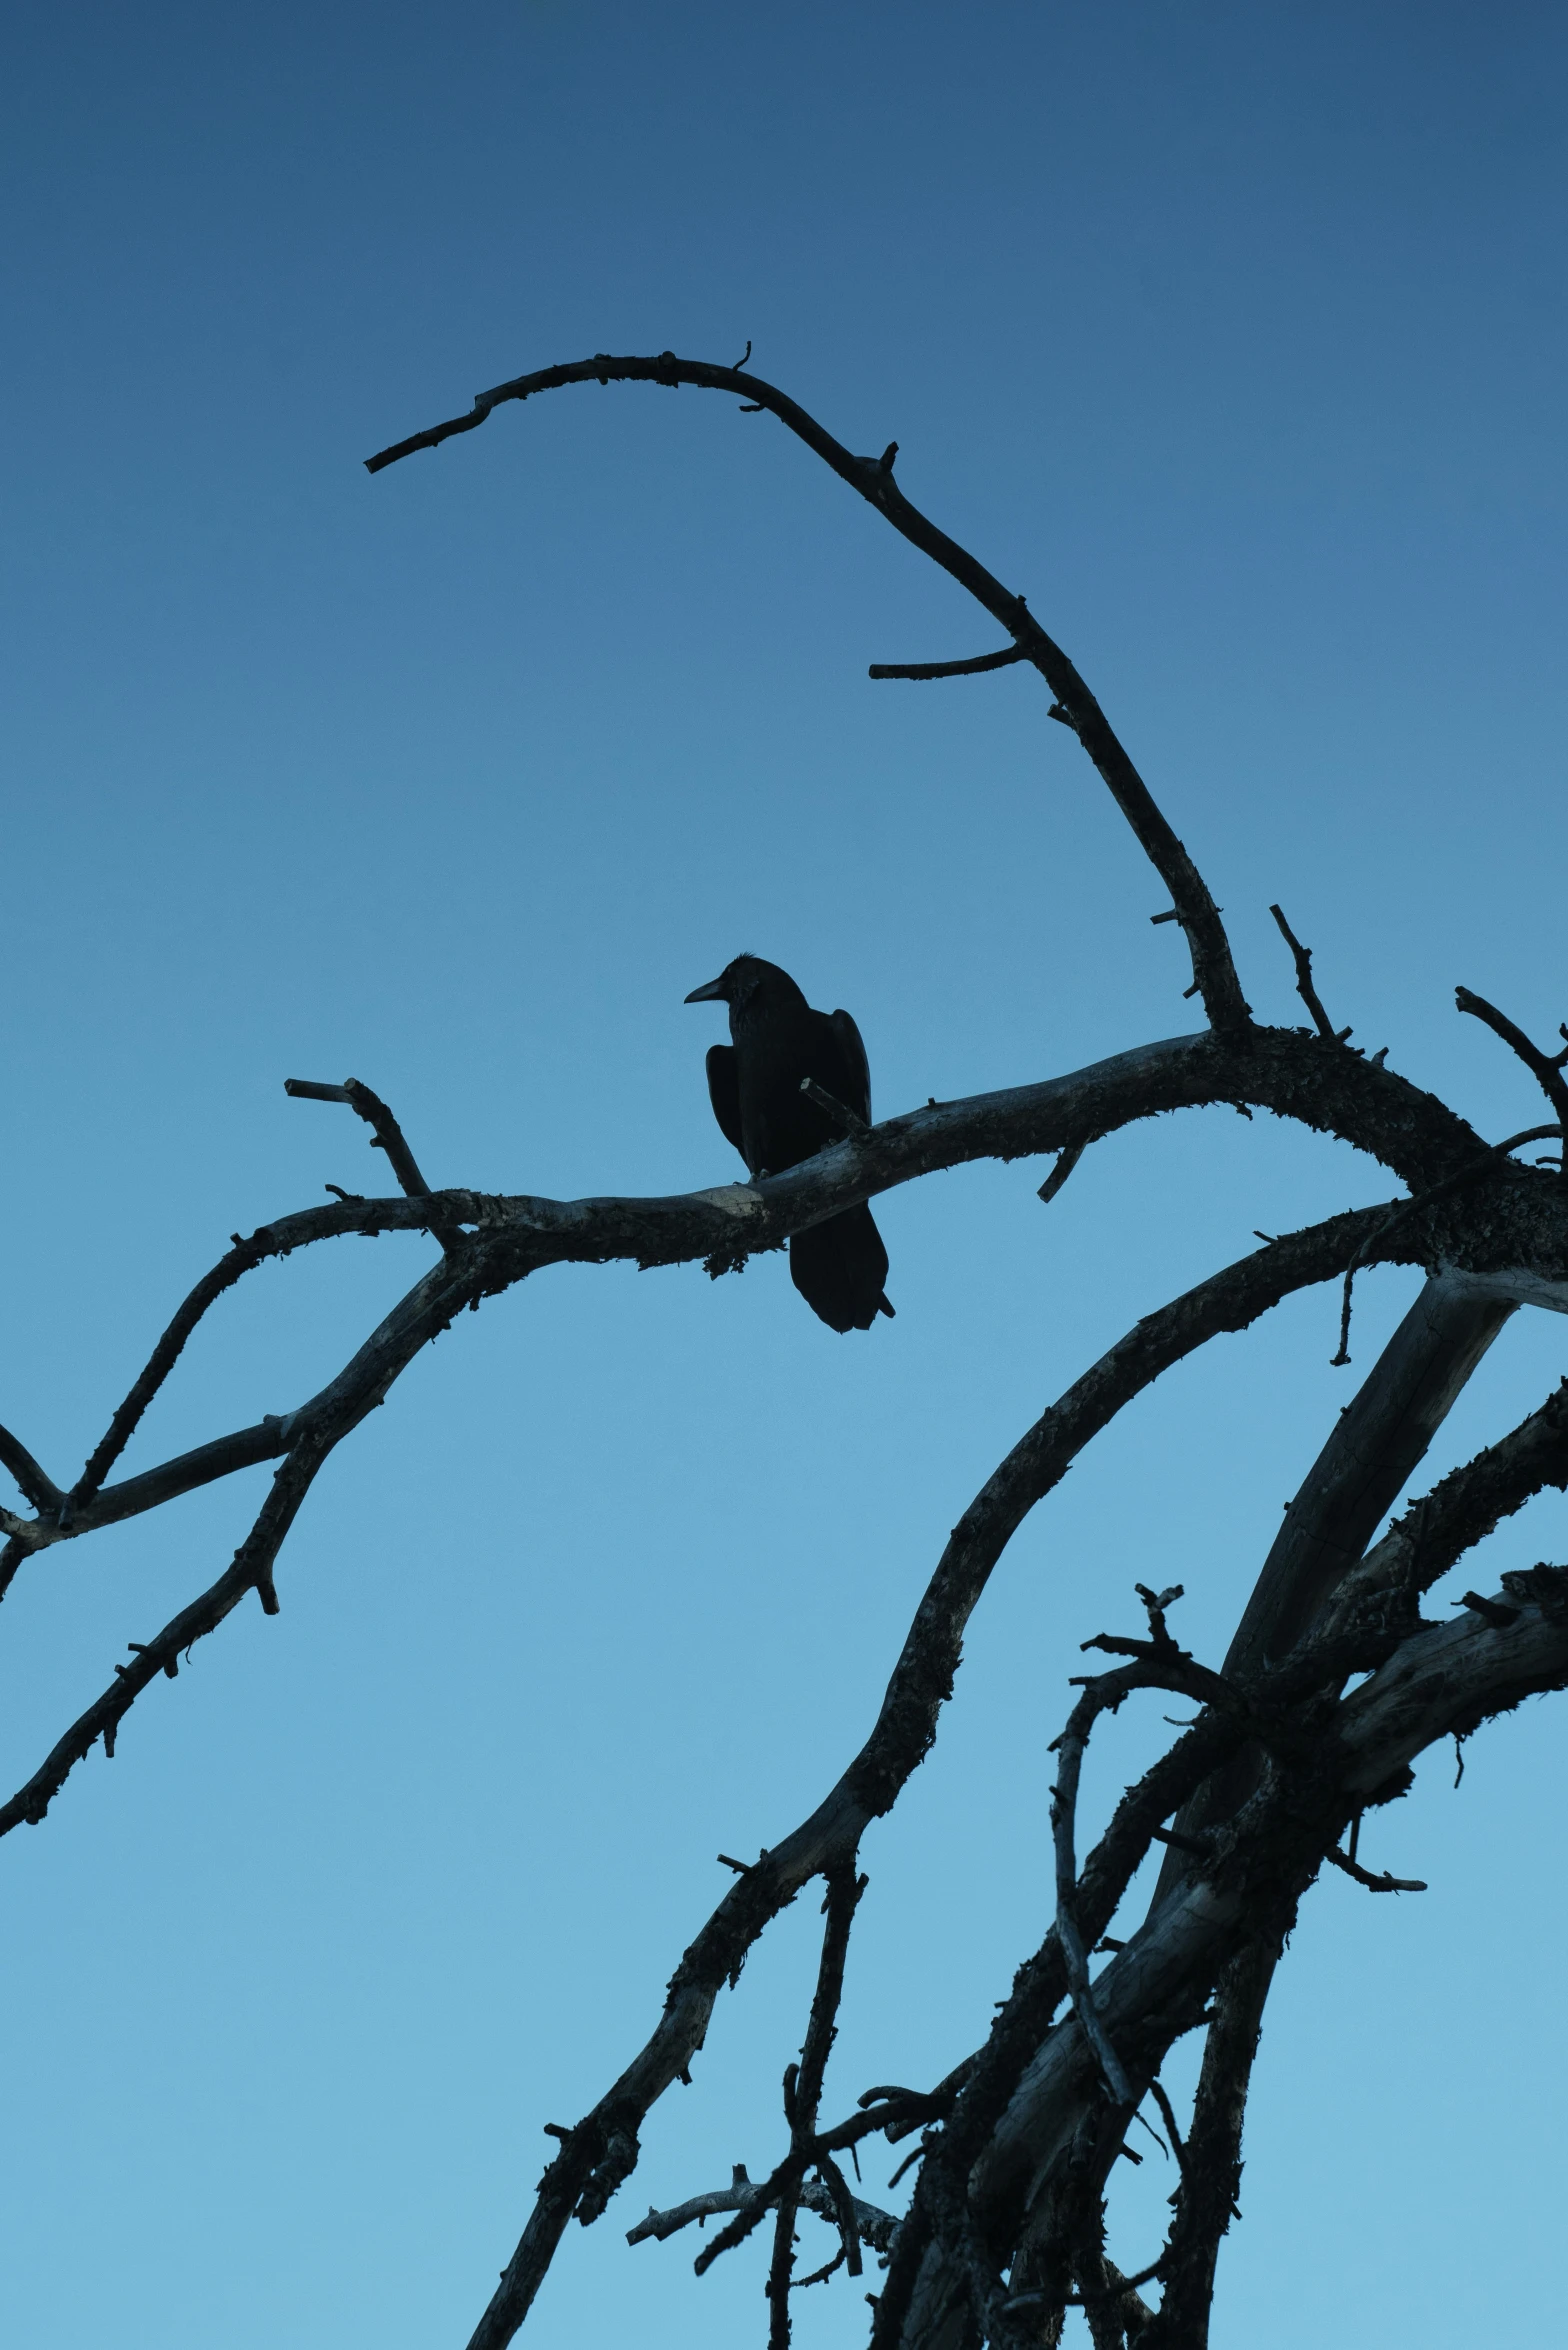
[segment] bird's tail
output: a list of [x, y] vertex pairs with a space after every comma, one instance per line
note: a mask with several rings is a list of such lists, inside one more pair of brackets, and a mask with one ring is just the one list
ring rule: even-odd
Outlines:
[[868, 1206], [860, 1205], [793, 1236], [788, 1247], [793, 1284], [818, 1316], [835, 1331], [869, 1330], [880, 1312], [892, 1317], [894, 1310], [884, 1294], [889, 1267], [888, 1255]]

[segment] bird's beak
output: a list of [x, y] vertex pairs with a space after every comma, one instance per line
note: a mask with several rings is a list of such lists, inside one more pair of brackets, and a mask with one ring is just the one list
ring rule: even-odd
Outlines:
[[722, 976], [693, 990], [684, 1000], [687, 1004], [711, 1001], [728, 1002], [727, 990]]

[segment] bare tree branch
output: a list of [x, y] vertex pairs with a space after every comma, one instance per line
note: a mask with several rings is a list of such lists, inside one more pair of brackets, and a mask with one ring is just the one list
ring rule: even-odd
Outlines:
[[1026, 648], [1019, 643], [1010, 647], [981, 656], [950, 661], [912, 664], [871, 664], [867, 675], [874, 680], [928, 681], [991, 672], [1027, 659]]
[[0, 1425], [0, 1465], [6, 1469], [32, 1508], [41, 1514], [58, 1512], [64, 1497], [24, 1445], [7, 1429]]
[[[1568, 1052], [1549, 1057], [1509, 1018], [1483, 998], [1461, 985], [1455, 990], [1458, 1011], [1479, 1018], [1510, 1046], [1536, 1079], [1552, 1107], [1560, 1132], [1568, 1133], [1568, 1083], [1563, 1074], [1563, 1064]], [[1568, 1180], [1568, 1148], [1565, 1149], [1562, 1165], [1564, 1180]]]
[[[590, 2217], [602, 2209], [601, 2180], [625, 2178], [636, 2158], [635, 2126], [701, 2047], [715, 1998], [770, 1920], [812, 1876], [850, 1863], [870, 1819], [888, 1811], [929, 1746], [956, 1672], [964, 1629], [997, 1560], [1029, 1509], [1063, 1476], [1077, 1452], [1143, 1387], [1221, 1328], [1242, 1328], [1293, 1288], [1332, 1273], [1361, 1239], [1367, 1213], [1362, 1211], [1259, 1250], [1136, 1326], [1050, 1409], [1004, 1461], [956, 1525], [911, 1627], [871, 1736], [830, 1793], [806, 1821], [766, 1852], [728, 1892], [672, 1976], [662, 2018], [651, 2039], [562, 2147], [540, 2181], [539, 2200], [495, 2295], [471, 2340], [470, 2350], [500, 2350], [521, 2325], [569, 2219], [587, 2193]], [[1193, 1749], [1183, 1748], [1173, 1770], [1176, 1793], [1151, 1819], [1127, 1871], [1138, 1866], [1155, 1827], [1198, 1783], [1181, 1775]], [[1091, 1863], [1080, 1886], [1079, 1913], [1086, 1941], [1097, 1940], [1110, 1918], [1100, 1913]], [[1198, 1751], [1213, 1757], [1237, 1735], [1228, 1728]], [[1124, 1827], [1116, 1851], [1124, 1855], [1135, 1832]], [[1058, 1967], [1053, 2005], [1063, 1996]]]
[[[713, 2216], [742, 2211], [763, 2192], [760, 2185], [749, 2180], [743, 2166], [737, 2166], [731, 2187], [702, 2194], [661, 2212], [652, 2208], [645, 2219], [626, 2232], [628, 2245], [650, 2240], [664, 2240], [687, 2226]], [[899, 2225], [897, 2216], [859, 2198], [854, 2199], [855, 2224], [861, 2240], [880, 2253], [889, 2250]], [[799, 2204], [832, 2225], [839, 2217], [834, 2197], [820, 2180], [808, 2179], [800, 2185]]]
[[[1377, 1526], [1417, 1468], [1432, 1439], [1514, 1308], [1494, 1300], [1476, 1300], [1449, 1277], [1429, 1279], [1354, 1398], [1341, 1415], [1286, 1511], [1226, 1654], [1223, 1671], [1232, 1680], [1245, 1680], [1285, 1657], [1305, 1637], [1359, 1561]], [[1188, 1835], [1232, 1815], [1256, 1784], [1262, 1757], [1254, 1746], [1235, 1757], [1185, 1809], [1177, 1826]], [[1178, 1848], [1169, 1853], [1152, 1899], [1157, 1906], [1183, 1874], [1185, 1864]]]
[[287, 1435], [288, 1453], [254, 1525], [225, 1574], [136, 1653], [132, 1665], [115, 1667], [115, 1680], [63, 1736], [30, 1779], [0, 1810], [0, 1837], [22, 1823], [37, 1824], [72, 1768], [102, 1735], [109, 1753], [123, 1715], [161, 1670], [174, 1679], [180, 1653], [223, 1621], [250, 1589], [256, 1590], [266, 1613], [278, 1611], [272, 1573], [277, 1552], [323, 1459], [381, 1400], [406, 1363], [472, 1299], [472, 1286], [448, 1260], [442, 1261], [389, 1315], [332, 1382], [291, 1417]]
[[1217, 1987], [1182, 2174], [1175, 2197], [1175, 2216], [1162, 2267], [1163, 2290], [1161, 2308], [1144, 2338], [1152, 2350], [1205, 2350], [1219, 2244], [1236, 2212], [1241, 2172], [1241, 2143], [1247, 2096], [1263, 2011], [1280, 1953], [1279, 1942], [1269, 1936], [1244, 1946], [1224, 1971]]
[[1373, 1892], [1419, 1892], [1429, 1889], [1426, 1881], [1398, 1879], [1387, 1872], [1373, 1872], [1333, 1845], [1324, 1854], [1325, 1859], [1367, 1890]]
[[[1047, 716], [1076, 734], [1172, 898], [1154, 921], [1182, 926], [1209, 1026], [1038, 1084], [923, 1108], [872, 1127], [809, 1078], [806, 1090], [842, 1138], [785, 1174], [669, 1198], [560, 1201], [429, 1187], [389, 1105], [360, 1082], [286, 1081], [289, 1095], [348, 1105], [369, 1127], [404, 1196], [339, 1200], [240, 1236], [182, 1304], [68, 1494], [2, 1426], [0, 1459], [35, 1515], [0, 1508], [0, 1597], [24, 1559], [267, 1461], [278, 1463], [260, 1510], [226, 1571], [131, 1656], [0, 1813], [0, 1834], [38, 1819], [98, 1738], [109, 1755], [136, 1700], [252, 1592], [274, 1614], [279, 1550], [321, 1465], [452, 1317], [555, 1263], [702, 1264], [715, 1277], [892, 1187], [980, 1158], [1054, 1154], [1040, 1198], [1054, 1199], [1091, 1142], [1137, 1120], [1206, 1103], [1263, 1109], [1349, 1143], [1392, 1170], [1409, 1195], [1272, 1240], [1138, 1323], [1039, 1418], [963, 1512], [916, 1610], [869, 1735], [816, 1810], [738, 1876], [682, 1957], [649, 2040], [575, 2127], [548, 2126], [560, 2148], [469, 2350], [503, 2350], [528, 2312], [570, 2217], [591, 2224], [635, 2168], [646, 2114], [702, 2047], [715, 2004], [773, 1918], [816, 1875], [826, 1883], [821, 1957], [799, 2060], [783, 2074], [787, 2149], [772, 2173], [647, 2216], [631, 2243], [725, 2214], [697, 2272], [774, 2215], [768, 2286], [770, 2350], [788, 2350], [791, 2292], [860, 2266], [863, 2239], [884, 2253], [888, 2275], [872, 2321], [876, 2350], [1016, 2350], [1059, 2343], [1066, 2310], [1081, 2307], [1097, 2350], [1204, 2344], [1219, 2242], [1235, 2209], [1243, 2113], [1264, 1999], [1298, 1901], [1326, 1865], [1375, 1893], [1421, 1889], [1357, 1858], [1362, 1813], [1401, 1792], [1415, 1754], [1568, 1679], [1568, 1568], [1506, 1573], [1500, 1599], [1469, 1589], [1450, 1623], [1421, 1620], [1420, 1593], [1533, 1492], [1568, 1483], [1568, 1381], [1524, 1423], [1412, 1506], [1371, 1551], [1366, 1547], [1503, 1323], [1521, 1301], [1568, 1311], [1568, 1184], [1508, 1158], [1523, 1142], [1568, 1134], [1568, 1053], [1547, 1055], [1495, 1007], [1461, 987], [1456, 1001], [1511, 1046], [1542, 1087], [1558, 1119], [1491, 1147], [1444, 1104], [1345, 1044], [1312, 984], [1312, 956], [1273, 905], [1315, 1032], [1254, 1024], [1215, 900], [1072, 662], [1017, 596], [909, 502], [894, 476], [899, 446], [855, 456], [783, 392], [748, 372], [739, 364], [605, 354], [515, 378], [476, 398], [472, 411], [379, 453], [370, 472], [483, 424], [495, 406], [572, 384], [618, 380], [718, 390], [774, 417], [987, 611], [1011, 642], [968, 660], [872, 666], [871, 677], [936, 680], [1032, 665], [1051, 690]], [[1344, 1276], [1339, 1361], [1346, 1361], [1354, 1272], [1379, 1261], [1422, 1265], [1428, 1285], [1321, 1452], [1274, 1541], [1219, 1674], [1177, 1647], [1164, 1616], [1179, 1591], [1144, 1587], [1148, 1638], [1100, 1632], [1082, 1646], [1130, 1661], [1089, 1677], [1055, 1748], [1055, 1923], [1018, 1973], [984, 2043], [931, 2092], [874, 2088], [833, 2128], [820, 2120], [869, 1823], [889, 1811], [935, 1739], [972, 1613], [1013, 1533], [1092, 1437], [1166, 1369], [1309, 1284]], [[107, 1480], [206, 1311], [255, 1264], [330, 1237], [427, 1233], [442, 1253], [330, 1382], [307, 1401], [109, 1485]], [[1082, 1759], [1095, 1721], [1145, 1687], [1182, 1692], [1198, 1718], [1123, 1797], [1080, 1873], [1076, 1822]], [[1181, 2170], [1170, 2239], [1157, 2261], [1129, 2278], [1104, 2253], [1105, 2183], [1152, 2084]], [[894, 2142], [920, 2129], [920, 2174], [904, 2220], [853, 2197], [838, 2158], [877, 2132]], [[1205, 2022], [1210, 2032], [1187, 2141], [1156, 2075], [1174, 2040]], [[1106, 1933], [1154, 1842], [1167, 1849], [1154, 1906], [1126, 1940]], [[804, 2208], [836, 2228], [838, 2251], [810, 2276], [795, 2276], [795, 2224]], [[1159, 2275], [1165, 2298], [1155, 2313], [1135, 2288]]]
[[1349, 1027], [1336, 1031], [1318, 995], [1311, 976], [1312, 952], [1298, 941], [1291, 930], [1280, 906], [1272, 903], [1269, 910], [1292, 953], [1297, 975], [1297, 989], [1313, 1018], [1320, 1036], [1326, 1041], [1337, 1044], [1344, 1044], [1353, 1032]]
[[372, 1147], [382, 1149], [406, 1196], [426, 1198], [431, 1194], [392, 1110], [370, 1088], [354, 1078], [338, 1085], [286, 1078], [284, 1085], [285, 1094], [298, 1098], [347, 1103], [372, 1127]]
[[371, 473], [482, 424], [499, 404], [575, 384], [641, 381], [676, 388], [682, 384], [729, 393], [773, 414], [913, 545], [953, 577], [1006, 629], [1023, 656], [1041, 672], [1055, 697], [1054, 710], [1078, 737], [1169, 890], [1192, 954], [1193, 981], [1215, 1030], [1245, 1037], [1250, 1017], [1220, 917], [1209, 891], [1070, 659], [1030, 615], [1024, 598], [1008, 591], [976, 559], [936, 527], [905, 498], [894, 479], [895, 442], [876, 458], [854, 456], [784, 392], [741, 369], [682, 359], [667, 351], [652, 357], [603, 355], [522, 375], [477, 396], [470, 413], [416, 434], [365, 461]]

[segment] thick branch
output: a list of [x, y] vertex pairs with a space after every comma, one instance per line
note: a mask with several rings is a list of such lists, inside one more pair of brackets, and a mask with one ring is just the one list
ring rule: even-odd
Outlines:
[[[1255, 1936], [1264, 1910], [1283, 1924], [1360, 1800], [1385, 1790], [1420, 1748], [1568, 1679], [1568, 1574], [1551, 1568], [1504, 1576], [1505, 1599], [1449, 1625], [1417, 1627], [1401, 1646], [1397, 1616], [1388, 1630], [1383, 1595], [1431, 1578], [1543, 1484], [1568, 1484], [1568, 1382], [1508, 1439], [1441, 1483], [1370, 1556], [1337, 1600], [1326, 1629], [1287, 1665], [1241, 1687], [1248, 1703], [1285, 1726], [1287, 1710], [1360, 1665], [1387, 1660], [1339, 1709], [1337, 1734], [1310, 1742], [1310, 1804], [1290, 1776], [1254, 1798], [1214, 1850], [1232, 1855], [1220, 1872], [1190, 1863], [1095, 1984], [1096, 2009], [1140, 2093], [1195, 2000], [1200, 2005], [1225, 1961], [1232, 1927]], [[951, 2312], [968, 2305], [966, 2268], [938, 2230], [926, 2183], [942, 2172], [966, 2184], [1011, 2243], [1022, 2184], [1068, 2158], [1096, 2097], [1103, 2099], [1099, 2065], [1074, 2022], [1046, 2031], [1068, 1984], [1056, 1931], [1021, 1973], [984, 2049], [969, 2062], [954, 2117], [930, 2152], [899, 2240], [873, 2338], [879, 2350], [946, 2350]], [[1122, 1802], [1102, 1850], [1132, 1829], [1139, 1856], [1169, 1814], [1248, 1732], [1246, 1718], [1210, 1710]], [[1077, 1912], [1086, 1943], [1103, 1934], [1127, 1880], [1114, 1868], [1097, 1876], [1098, 1855], [1081, 1878]], [[1339, 1628], [1353, 1616], [1368, 1628], [1352, 1635]]]
[[484, 423], [497, 405], [573, 384], [637, 381], [722, 391], [773, 414], [910, 542], [967, 590], [1011, 635], [1022, 656], [1038, 668], [1055, 697], [1054, 709], [1075, 732], [1172, 896], [1192, 954], [1193, 982], [1215, 1029], [1244, 1037], [1249, 1017], [1218, 910], [1208, 889], [1068, 656], [1034, 620], [1023, 598], [1009, 591], [969, 553], [936, 527], [904, 497], [893, 476], [894, 443], [877, 459], [853, 455], [785, 393], [742, 369], [683, 359], [668, 351], [652, 357], [608, 355], [534, 371], [477, 395], [470, 413], [419, 433], [365, 461], [370, 473]]
[[[1238, 1948], [1257, 1936], [1263, 1911], [1287, 1918], [1296, 1893], [1312, 1878], [1344, 1812], [1385, 1790], [1424, 1748], [1519, 1704], [1528, 1695], [1568, 1685], [1568, 1572], [1537, 1569], [1531, 1591], [1509, 1589], [1507, 1626], [1468, 1612], [1454, 1623], [1421, 1628], [1341, 1704], [1331, 1745], [1319, 1757], [1310, 1793], [1301, 1781], [1261, 1791], [1238, 1818], [1227, 1854], [1179, 1887], [1096, 1979], [1096, 2004], [1137, 2085], [1152, 2076], [1168, 2045]], [[1096, 2062], [1071, 2019], [1046, 2038], [974, 2174], [971, 2191], [979, 2212], [1010, 2210], [1025, 2187], [1031, 2199], [1047, 2194], [1057, 2166], [1070, 2160], [1084, 2118], [1103, 2096]], [[920, 2350], [941, 2337], [926, 2323], [899, 2334], [907, 2350]]]
[[[1221, 1329], [1241, 1329], [1292, 1289], [1332, 1275], [1358, 1245], [1376, 1210], [1340, 1218], [1255, 1253], [1143, 1321], [1080, 1379], [1015, 1448], [959, 1520], [918, 1610], [870, 1738], [816, 1812], [769, 1851], [732, 1887], [676, 1968], [659, 2025], [645, 2047], [573, 2133], [541, 2179], [538, 2203], [496, 2294], [472, 2337], [471, 2350], [501, 2350], [523, 2322], [571, 2214], [586, 2194], [596, 2217], [605, 2176], [618, 2186], [635, 2160], [635, 2129], [656, 2098], [683, 2073], [705, 2036], [714, 2001], [767, 1924], [811, 1876], [850, 1862], [871, 1819], [888, 1811], [928, 1749], [957, 1668], [964, 1629], [1001, 1552], [1030, 1508], [1063, 1476], [1078, 1452], [1134, 1395]], [[1079, 1914], [1087, 1941], [1104, 1931], [1087, 1868], [1079, 1892]], [[1179, 1781], [1163, 1812], [1153, 1814], [1133, 1868], [1156, 1827], [1195, 1782]]]
[[1343, 1581], [1323, 1615], [1326, 1635], [1378, 1612], [1412, 1604], [1502, 1521], [1547, 1487], [1568, 1488], [1568, 1383], [1566, 1379], [1529, 1417], [1504, 1438], [1452, 1472], [1406, 1512]]
[[1175, 2218], [1162, 2268], [1163, 2294], [1160, 2311], [1145, 2339], [1153, 2350], [1205, 2350], [1218, 2248], [1235, 2211], [1241, 2175], [1241, 2143], [1247, 2097], [1264, 2007], [1281, 1951], [1277, 1939], [1269, 1936], [1245, 1946], [1222, 1974], [1215, 1998], [1216, 2016], [1208, 2031], [1194, 2112], [1175, 2200]]
[[[1514, 1308], [1497, 1300], [1472, 1298], [1459, 1282], [1439, 1277], [1429, 1280], [1333, 1430], [1286, 1512], [1228, 1649], [1223, 1669], [1228, 1677], [1245, 1680], [1286, 1655], [1303, 1640], [1362, 1557], [1366, 1544], [1426, 1453], [1434, 1436]], [[1233, 1814], [1257, 1783], [1262, 1757], [1254, 1747], [1239, 1755], [1187, 1806], [1177, 1827], [1189, 1836]], [[1179, 1847], [1168, 1854], [1153, 1896], [1154, 1906], [1167, 1898], [1187, 1866]]]
[[[1353, 1143], [1419, 1189], [1473, 1170], [1486, 1148], [1463, 1120], [1398, 1076], [1347, 1054], [1329, 1064], [1300, 1032], [1259, 1030], [1244, 1054], [1203, 1033], [1153, 1044], [1042, 1083], [917, 1109], [848, 1139], [778, 1176], [673, 1198], [604, 1198], [572, 1202], [454, 1190], [409, 1197], [345, 1201], [283, 1217], [237, 1242], [186, 1298], [113, 1420], [70, 1500], [73, 1517], [101, 1484], [207, 1308], [255, 1264], [330, 1237], [469, 1225], [484, 1242], [486, 1285], [500, 1286], [545, 1263], [623, 1258], [660, 1265], [776, 1247], [792, 1232], [903, 1182], [977, 1159], [1080, 1151], [1085, 1140], [1161, 1112], [1225, 1101], [1262, 1107]], [[1548, 1280], [1568, 1274], [1568, 1227], [1551, 1180], [1524, 1169], [1493, 1170], [1486, 1237], [1493, 1242], [1482, 1270], [1536, 1261]], [[1409, 1259], [1451, 1240], [1473, 1260], [1464, 1235], [1478, 1223], [1472, 1207], [1464, 1228], [1442, 1229], [1441, 1217], [1415, 1217], [1388, 1256]]]

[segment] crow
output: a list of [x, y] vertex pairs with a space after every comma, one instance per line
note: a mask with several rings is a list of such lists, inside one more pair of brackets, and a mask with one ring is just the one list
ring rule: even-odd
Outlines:
[[[715, 1120], [754, 1176], [779, 1172], [811, 1157], [847, 1131], [800, 1090], [807, 1077], [868, 1124], [871, 1117], [869, 1066], [855, 1020], [842, 1009], [827, 1015], [811, 1008], [794, 980], [776, 964], [742, 953], [713, 981], [692, 991], [684, 1001], [727, 1003], [732, 1044], [711, 1047], [705, 1062]], [[790, 1271], [796, 1288], [821, 1319], [839, 1333], [871, 1327], [879, 1312], [892, 1318], [894, 1310], [884, 1293], [889, 1258], [868, 1206], [861, 1204], [793, 1235], [789, 1243]]]

